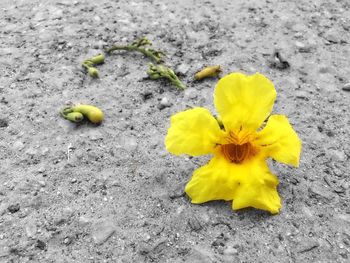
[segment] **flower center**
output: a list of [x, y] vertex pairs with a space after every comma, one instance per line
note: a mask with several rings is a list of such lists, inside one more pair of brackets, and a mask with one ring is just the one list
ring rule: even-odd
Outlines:
[[226, 159], [230, 161], [231, 162], [238, 164], [242, 163], [243, 161], [249, 159], [254, 156], [257, 152], [257, 149], [254, 147], [248, 142], [240, 145], [232, 143], [228, 144], [225, 144], [221, 146], [221, 150]]

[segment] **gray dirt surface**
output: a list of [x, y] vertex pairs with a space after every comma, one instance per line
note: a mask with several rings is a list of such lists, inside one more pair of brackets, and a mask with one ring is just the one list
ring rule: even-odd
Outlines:
[[[350, 262], [349, 156], [350, 152], [349, 84], [350, 80], [350, 4], [349, 0], [289, 1], [267, 0], [242, 0], [202, 1], [196, 0], [140, 1], [0, 0], [0, 209], [0, 262], [306, 262]], [[217, 79], [208, 79], [201, 82], [193, 81], [193, 74], [204, 66], [220, 64], [226, 74], [235, 70], [250, 74], [260, 71], [274, 82], [278, 96], [273, 112], [286, 114], [304, 143], [300, 165], [297, 169], [271, 162], [271, 168], [280, 178], [279, 192], [283, 202], [281, 213], [274, 216], [255, 209], [232, 211], [230, 202], [219, 201], [193, 206], [183, 192], [184, 185], [190, 178], [193, 171], [205, 163], [209, 158], [176, 157], [166, 152], [163, 142], [171, 114], [195, 106], [205, 106], [214, 112], [212, 96]], [[165, 81], [146, 80], [148, 59], [137, 53], [117, 52], [106, 58], [106, 63], [99, 67], [101, 79], [90, 79], [79, 65], [82, 61], [115, 43], [125, 43], [146, 35], [156, 47], [167, 52], [166, 63], [178, 70], [188, 88], [185, 92], [179, 91]], [[105, 113], [105, 121], [98, 127], [86, 123], [76, 125], [60, 117], [58, 111], [69, 103], [87, 103], [99, 106]], [[290, 64], [289, 68], [280, 67], [270, 60], [275, 49]], [[161, 101], [167, 101], [166, 107], [159, 107]]]

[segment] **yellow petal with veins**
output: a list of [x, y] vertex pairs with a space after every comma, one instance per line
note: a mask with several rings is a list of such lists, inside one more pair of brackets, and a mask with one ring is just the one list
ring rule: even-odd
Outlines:
[[277, 161], [297, 167], [299, 165], [299, 161], [301, 149], [301, 141], [291, 125], [290, 124], [286, 116], [282, 115], [273, 115], [269, 117], [269, 118], [265, 127], [258, 134], [255, 143], [261, 146], [261, 150], [266, 157], [271, 157]]
[[185, 190], [187, 194], [191, 199], [193, 203], [201, 203], [214, 200], [233, 200], [232, 208], [235, 210], [248, 207], [252, 207], [268, 211], [273, 214], [278, 213], [281, 206], [280, 199], [276, 189], [278, 184], [278, 180], [276, 176], [271, 174], [264, 159], [260, 158], [255, 158], [241, 164], [230, 163], [222, 156], [216, 155], [208, 164], [196, 170], [193, 174], [192, 178], [186, 186]]
[[263, 75], [258, 73], [250, 76], [247, 76], [241, 73], [232, 73], [220, 79], [216, 86], [214, 94], [214, 104], [222, 120], [226, 130], [238, 132], [241, 127], [254, 131], [261, 126], [272, 110], [276, 96], [276, 92], [273, 83]]
[[216, 145], [220, 140], [224, 133], [220, 128], [217, 121], [207, 109], [198, 107], [193, 109], [187, 110], [176, 114], [171, 117], [171, 125], [165, 139], [165, 144], [168, 151], [176, 155], [185, 154], [196, 156], [208, 154], [213, 152]]

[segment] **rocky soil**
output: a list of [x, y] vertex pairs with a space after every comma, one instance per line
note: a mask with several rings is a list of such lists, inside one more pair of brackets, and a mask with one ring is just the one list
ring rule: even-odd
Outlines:
[[[174, 1], [139, 1], [1, 0], [0, 6], [0, 262], [291, 262], [350, 262], [350, 181], [349, 177], [350, 135], [350, 2], [346, 0], [294, 1], [263, 0], [211, 1], [188, 0]], [[220, 64], [226, 73], [240, 71], [249, 74], [259, 71], [269, 77], [275, 84], [278, 96], [274, 112], [286, 114], [303, 141], [303, 148], [300, 167], [296, 169], [271, 162], [271, 168], [280, 178], [279, 192], [283, 200], [281, 214], [274, 216], [259, 210], [249, 209], [233, 212], [229, 202], [219, 201], [193, 206], [182, 190], [193, 171], [207, 161], [207, 157], [193, 158], [173, 156], [166, 152], [163, 142], [172, 114], [193, 106], [205, 106], [214, 112], [212, 94], [217, 78], [194, 82], [192, 75], [204, 66]], [[157, 48], [166, 51], [166, 64], [174, 68], [187, 86], [187, 91], [179, 91], [165, 81], [153, 81], [146, 78], [148, 59], [137, 53], [117, 52], [106, 58], [106, 64], [99, 66], [101, 79], [91, 79], [80, 66], [82, 61], [115, 43], [127, 43], [141, 36], [147, 36]], [[72, 103], [87, 103], [96, 105], [105, 111], [106, 118], [101, 126], [86, 124], [77, 125], [62, 119], [57, 112], [64, 106]], [[275, 49], [291, 67], [281, 66], [273, 55]]]

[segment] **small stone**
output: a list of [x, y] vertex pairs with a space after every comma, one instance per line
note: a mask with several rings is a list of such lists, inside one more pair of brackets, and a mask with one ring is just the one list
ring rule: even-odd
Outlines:
[[188, 182], [180, 182], [179, 184], [175, 185], [173, 189], [169, 191], [169, 197], [172, 199], [178, 198], [184, 196], [185, 192], [184, 193], [185, 184]]
[[193, 215], [188, 218], [188, 224], [191, 229], [192, 230], [197, 232], [198, 231], [202, 229], [203, 227], [200, 221], [196, 216]]
[[125, 137], [120, 138], [119, 142], [117, 144], [117, 148], [121, 148], [125, 150], [130, 152], [134, 152], [137, 149], [138, 145], [137, 139], [134, 137], [128, 136], [130, 137], [123, 136]]
[[309, 100], [308, 96], [309, 98], [309, 93], [307, 91], [303, 90], [299, 90], [295, 92], [295, 94], [296, 98], [301, 99], [308, 101]]
[[306, 206], [302, 206], [302, 207], [301, 209], [304, 215], [309, 218], [313, 218], [314, 217], [314, 213], [311, 209]]
[[319, 70], [319, 73], [323, 74], [330, 73], [332, 72], [332, 68], [328, 66], [322, 65], [321, 67], [320, 65], [318, 72]]
[[37, 150], [33, 148], [30, 148], [26, 150], [25, 153], [31, 157], [35, 156], [37, 154]]
[[161, 110], [167, 107], [169, 107], [173, 104], [167, 99], [169, 98], [163, 97], [159, 105], [158, 106], [159, 109]]
[[3, 203], [1, 203], [0, 206], [0, 216], [4, 215], [8, 210], [8, 208], [7, 204]]
[[70, 219], [73, 215], [74, 211], [71, 208], [67, 207], [68, 208], [64, 208], [62, 212], [57, 216], [56, 217], [54, 220], [54, 224], [57, 225], [61, 225], [65, 223], [70, 220]]
[[277, 50], [275, 50], [269, 59], [269, 61], [270, 67], [275, 68], [280, 70], [284, 70], [289, 68], [290, 66], [289, 62], [283, 57], [285, 56], [281, 54], [281, 51]]
[[195, 247], [197, 248], [192, 248], [192, 249], [189, 256], [185, 261], [185, 263], [210, 263], [215, 262], [214, 260], [214, 256], [211, 252], [210, 253], [211, 249], [205, 248]]
[[328, 152], [328, 156], [330, 157], [332, 161], [337, 162], [345, 162], [347, 159], [347, 157], [344, 151], [339, 150], [335, 149], [328, 149], [327, 152]]
[[342, 90], [346, 91], [350, 91], [350, 82], [348, 83], [346, 83], [342, 88]]
[[76, 178], [72, 178], [70, 182], [72, 183], [76, 183], [77, 181], [77, 179]]
[[328, 200], [331, 200], [334, 196], [332, 192], [327, 188], [323, 186], [315, 184], [308, 189], [308, 190], [311, 196], [322, 197]]
[[296, 40], [295, 45], [296, 47], [299, 52], [304, 53], [310, 53], [312, 49], [310, 45], [307, 45], [301, 42], [297, 41]]
[[89, 137], [91, 141], [93, 141], [102, 140], [103, 138], [103, 134], [99, 131], [95, 129], [93, 129], [89, 131], [87, 137], [88, 135], [88, 139]]
[[95, 223], [93, 227], [93, 229], [92, 236], [95, 243], [95, 244], [100, 245], [107, 241], [114, 233], [115, 231], [115, 227], [111, 221], [109, 220], [103, 220], [105, 221], [100, 221]]
[[3, 128], [8, 126], [8, 121], [5, 119], [0, 119], [0, 128]]
[[345, 222], [350, 223], [350, 214], [338, 214], [334, 216], [336, 217], [335, 218], [341, 221]]
[[333, 190], [334, 192], [340, 195], [343, 194], [345, 194], [346, 189], [341, 186], [336, 186], [338, 187], [334, 187]]
[[19, 141], [15, 141], [13, 144], [13, 149], [19, 151], [21, 151], [24, 147], [24, 146], [23, 142], [22, 142], [18, 140]]
[[190, 68], [191, 67], [187, 64], [182, 63], [182, 65], [181, 63], [178, 67], [177, 65], [176, 72], [180, 75], [186, 75]]
[[324, 34], [324, 38], [330, 42], [331, 43], [339, 43], [340, 41], [339, 35], [341, 35], [338, 32], [332, 29], [331, 29]]
[[36, 244], [35, 247], [41, 250], [45, 250], [46, 249], [46, 245], [45, 242], [42, 241], [38, 239]]
[[47, 147], [43, 147], [41, 150], [42, 155], [47, 155], [49, 153], [50, 149]]
[[238, 254], [238, 250], [235, 248], [231, 246], [228, 246], [225, 250], [224, 248], [223, 254], [229, 256], [233, 255], [237, 255]]
[[94, 15], [94, 20], [98, 22], [101, 21], [101, 17], [97, 15], [95, 17]]
[[150, 91], [143, 91], [145, 92], [141, 93], [142, 98], [144, 101], [150, 99], [153, 95], [154, 94]]
[[144, 242], [148, 242], [151, 238], [151, 236], [147, 233], [143, 235], [143, 240]]
[[92, 222], [93, 221], [89, 218], [82, 216], [80, 217], [79, 217], [78, 221], [79, 225], [83, 227], [86, 226]]
[[25, 229], [26, 233], [29, 238], [34, 238], [37, 232], [37, 227], [35, 223], [33, 222], [28, 222], [25, 227]]
[[196, 92], [197, 93], [196, 89], [192, 88], [189, 88], [185, 90], [184, 95], [186, 97], [190, 99], [195, 99], [197, 96]]
[[37, 172], [40, 173], [44, 173], [46, 170], [47, 169], [43, 166], [39, 167], [41, 168], [38, 168]]
[[10, 205], [8, 208], [8, 211], [13, 214], [14, 213], [18, 212], [20, 210], [20, 206], [17, 202], [17, 204]]
[[38, 181], [38, 182], [41, 187], [45, 187], [46, 185], [45, 181]]
[[72, 243], [72, 238], [68, 237], [66, 237], [63, 242], [65, 245], [68, 245]]
[[298, 247], [298, 252], [301, 253], [309, 252], [310, 251], [318, 247], [319, 247], [320, 244], [317, 241], [313, 240], [307, 240], [300, 244], [299, 249]]

